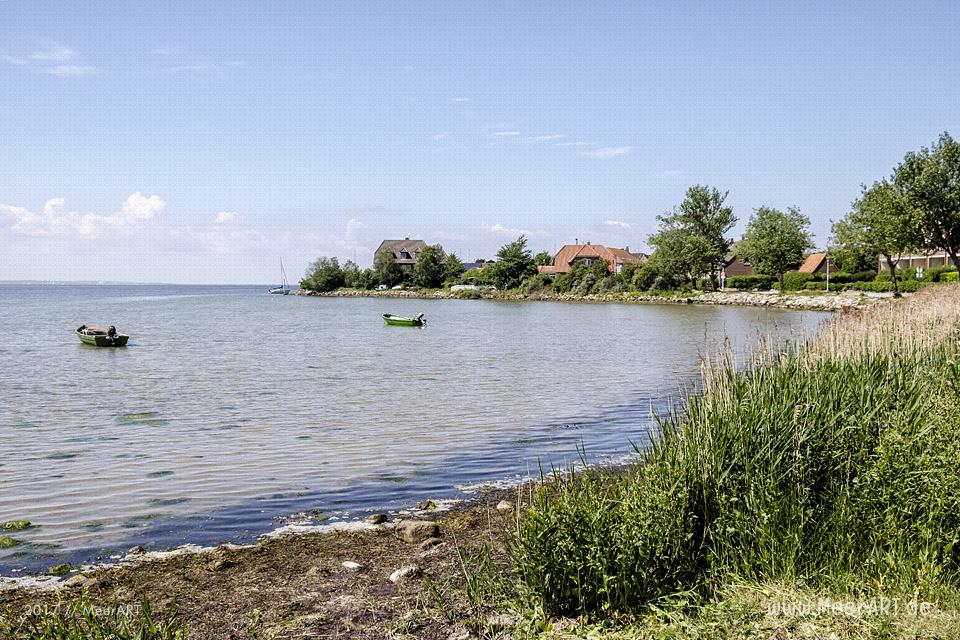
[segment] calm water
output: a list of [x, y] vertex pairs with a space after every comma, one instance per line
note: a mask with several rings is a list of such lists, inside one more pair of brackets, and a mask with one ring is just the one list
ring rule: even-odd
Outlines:
[[[632, 440], [642, 443], [652, 429], [651, 410], [663, 411], [680, 390], [696, 381], [699, 356], [717, 349], [726, 335], [737, 345], [752, 344], [758, 336], [806, 332], [824, 318], [823, 314], [731, 307], [590, 305], [382, 299], [328, 299], [270, 296], [260, 287], [106, 286], [0, 286], [0, 316], [10, 333], [0, 346], [0, 521], [24, 517], [41, 526], [15, 535], [24, 544], [0, 552], [0, 575], [45, 568], [54, 562], [102, 559], [138, 543], [157, 549], [189, 542], [247, 541], [277, 525], [274, 517], [312, 508], [342, 518], [375, 509], [402, 507], [424, 497], [455, 496], [456, 487], [537, 473], [538, 466], [576, 461], [581, 444], [592, 461], [629, 454]], [[81, 345], [71, 331], [82, 323], [113, 324], [133, 336], [126, 349], [99, 349]], [[386, 327], [380, 319], [383, 312], [428, 316], [426, 329]]]

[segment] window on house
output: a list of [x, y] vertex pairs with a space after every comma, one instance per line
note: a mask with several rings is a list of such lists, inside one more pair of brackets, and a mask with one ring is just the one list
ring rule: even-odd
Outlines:
[[401, 259], [411, 259], [411, 255], [409, 252], [405, 251], [401, 251]]

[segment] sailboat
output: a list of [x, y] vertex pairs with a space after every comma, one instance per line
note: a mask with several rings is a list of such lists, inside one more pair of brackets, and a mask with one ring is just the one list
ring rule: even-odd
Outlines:
[[282, 261], [282, 258], [280, 262], [281, 272], [281, 286], [272, 288], [267, 291], [271, 294], [284, 295], [288, 295], [290, 291]]

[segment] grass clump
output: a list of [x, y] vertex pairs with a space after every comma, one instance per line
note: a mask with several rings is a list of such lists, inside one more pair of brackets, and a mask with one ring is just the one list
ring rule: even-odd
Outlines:
[[94, 605], [86, 596], [75, 602], [62, 602], [0, 612], [0, 638], [15, 640], [187, 640], [189, 631], [178, 622], [176, 612], [171, 612], [161, 618], [154, 614], [146, 600], [137, 607], [115, 603], [107, 606]]
[[749, 366], [737, 368], [729, 358], [705, 365], [702, 394], [689, 398], [683, 412], [662, 421], [662, 437], [643, 454], [642, 464], [619, 474], [589, 470], [562, 474], [533, 493], [527, 514], [519, 519], [511, 548], [520, 588], [529, 607], [547, 616], [580, 616], [600, 620], [619, 613], [638, 614], [679, 593], [712, 597], [735, 578], [760, 583], [775, 581], [856, 593], [904, 593], [924, 599], [957, 588], [960, 572], [960, 364], [960, 287], [946, 287], [828, 323], [810, 344], [757, 352]]

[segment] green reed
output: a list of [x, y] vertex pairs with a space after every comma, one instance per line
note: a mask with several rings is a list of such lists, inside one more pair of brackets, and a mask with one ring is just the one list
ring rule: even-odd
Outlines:
[[959, 582], [960, 561], [960, 287], [945, 287], [829, 322], [812, 341], [773, 350], [768, 346], [758, 349], [748, 366], [737, 368], [729, 356], [704, 364], [703, 392], [688, 398], [682, 411], [661, 421], [662, 436], [642, 453], [642, 462], [626, 471], [570, 470], [531, 492], [529, 510], [518, 519], [511, 549], [520, 588], [529, 605], [549, 614], [600, 616], [635, 611], [679, 592], [708, 593], [731, 576], [755, 580], [790, 580], [843, 588], [893, 589], [922, 595]]
[[143, 600], [138, 607], [118, 604], [96, 605], [85, 596], [75, 600], [66, 600], [25, 606], [22, 610], [11, 608], [4, 612], [0, 610], [0, 638], [15, 640], [187, 640], [189, 631], [179, 623], [175, 611], [160, 618], [154, 614], [147, 600]]

